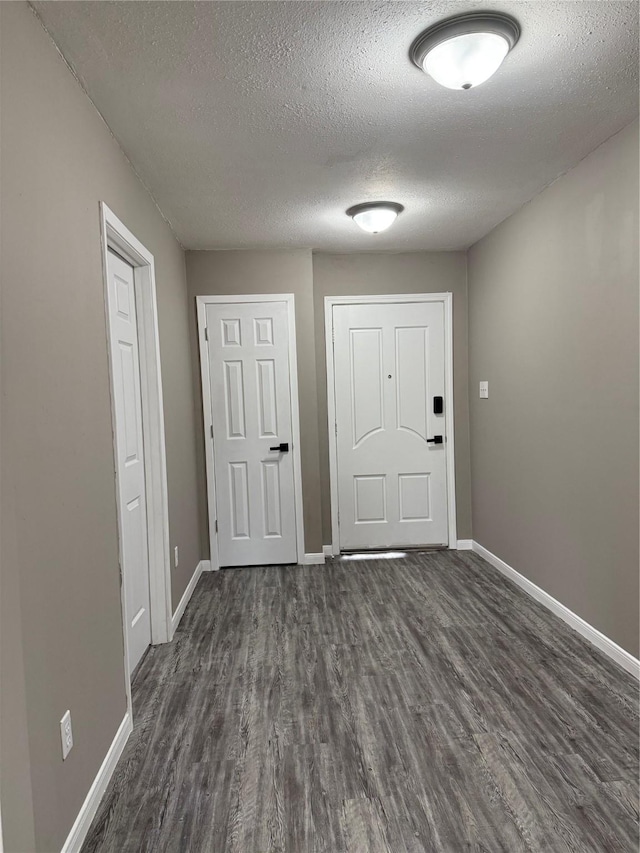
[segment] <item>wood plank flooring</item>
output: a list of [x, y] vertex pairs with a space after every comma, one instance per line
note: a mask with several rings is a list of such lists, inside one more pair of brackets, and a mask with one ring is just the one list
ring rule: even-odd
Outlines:
[[460, 851], [582, 853], [638, 850], [638, 688], [634, 680], [473, 553], [441, 551], [396, 560], [332, 561], [325, 566], [234, 569], [202, 576], [173, 643], [150, 650], [133, 683], [135, 728], [89, 833], [82, 851], [181, 853], [456, 853]]

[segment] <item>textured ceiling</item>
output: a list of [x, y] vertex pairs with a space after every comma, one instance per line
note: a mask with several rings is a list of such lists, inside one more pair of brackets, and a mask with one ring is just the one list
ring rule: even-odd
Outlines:
[[[469, 246], [607, 138], [634, 119], [638, 111], [638, 4], [634, 2], [495, 2], [488, 6], [513, 14], [522, 24], [522, 38], [494, 78], [476, 89], [452, 92], [439, 86], [409, 62], [408, 49], [415, 36], [433, 22], [460, 11], [487, 7], [487, 3], [425, 2], [68, 2], [34, 2], [34, 6], [186, 248], [305, 247], [331, 251], [457, 249]], [[407, 209], [387, 233], [374, 236], [363, 233], [343, 213], [351, 204], [378, 198], [401, 202]]]

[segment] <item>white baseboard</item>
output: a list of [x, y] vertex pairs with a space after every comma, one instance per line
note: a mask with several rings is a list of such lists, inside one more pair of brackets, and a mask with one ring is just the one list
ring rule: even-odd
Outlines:
[[202, 567], [202, 572], [205, 572], [212, 571], [211, 561], [209, 560], [203, 560], [199, 563]]
[[458, 539], [456, 544], [457, 550], [473, 550], [473, 540], [469, 539], [460, 540]]
[[546, 607], [601, 651], [612, 659], [633, 676], [640, 679], [640, 661], [549, 594], [478, 543], [473, 540], [473, 551], [482, 557], [504, 575], [510, 579], [531, 596]]
[[323, 545], [323, 553], [325, 557], [330, 557], [334, 556], [333, 546], [331, 545]]
[[194, 573], [188, 584], [172, 618], [171, 623], [171, 639], [172, 639], [188, 604], [199, 579], [204, 569], [204, 565], [209, 561], [200, 561], [198, 564]]
[[131, 716], [127, 711], [120, 725], [112, 743], [66, 840], [63, 845], [61, 853], [79, 853], [85, 839], [102, 797], [111, 778], [133, 728]]
[[323, 565], [325, 562], [325, 557], [324, 553], [310, 553], [304, 555], [302, 560], [300, 561], [300, 565]]

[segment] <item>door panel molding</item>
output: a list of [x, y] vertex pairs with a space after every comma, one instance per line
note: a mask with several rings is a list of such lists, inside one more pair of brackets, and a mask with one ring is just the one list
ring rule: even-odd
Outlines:
[[338, 505], [338, 465], [334, 349], [334, 324], [333, 307], [339, 305], [367, 305], [436, 302], [442, 303], [444, 308], [445, 364], [445, 415], [447, 426], [447, 439], [445, 449], [446, 461], [448, 537], [448, 547], [456, 549], [457, 542], [455, 476], [455, 463], [453, 377], [453, 296], [451, 292], [438, 293], [373, 295], [357, 296], [328, 296], [324, 298], [327, 387], [328, 428], [329, 451], [332, 554], [340, 554], [340, 535]]
[[[216, 489], [213, 444], [213, 427], [210, 367], [208, 351], [206, 309], [209, 304], [230, 305], [235, 304], [285, 302], [287, 310], [287, 318], [292, 447], [297, 561], [301, 565], [305, 564], [300, 441], [300, 426], [294, 293], [283, 294], [203, 295], [196, 297], [203, 406], [203, 415], [211, 569], [216, 570], [220, 568], [216, 523], [217, 519]], [[254, 345], [267, 347], [272, 340], [273, 332], [270, 318], [256, 318], [254, 328]], [[234, 332], [230, 329], [225, 330], [231, 359], [234, 345], [240, 345], [239, 328]], [[275, 519], [263, 519], [267, 528], [275, 523]], [[265, 422], [269, 419], [265, 410]]]
[[[172, 637], [172, 614], [168, 501], [164, 421], [154, 257], [135, 237], [103, 201], [99, 204], [101, 236], [106, 326], [107, 332], [109, 327], [108, 278], [108, 250], [111, 249], [133, 266], [138, 328], [143, 440], [145, 451], [145, 481], [147, 501], [147, 516], [150, 588], [151, 644], [167, 643]], [[123, 619], [125, 674], [125, 685], [129, 711], [132, 719], [131, 682], [128, 661], [128, 642]], [[111, 393], [113, 398], [112, 358], [110, 337], [107, 333]], [[122, 536], [119, 530], [119, 562], [123, 565]], [[124, 585], [121, 586], [123, 618], [125, 613]], [[115, 418], [112, 404], [113, 433], [115, 443]], [[115, 499], [120, 500], [118, 487]]]

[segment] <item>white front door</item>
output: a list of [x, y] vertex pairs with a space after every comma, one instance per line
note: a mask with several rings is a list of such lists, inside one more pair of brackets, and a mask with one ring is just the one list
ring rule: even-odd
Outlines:
[[258, 302], [254, 303], [209, 303], [206, 307], [206, 320], [211, 394], [219, 561], [221, 566], [260, 565], [297, 562], [289, 361], [288, 312], [286, 302]]
[[[346, 550], [397, 548], [448, 544], [445, 413], [437, 414], [445, 392], [445, 358], [444, 305], [440, 302], [333, 305], [335, 393], [340, 548]], [[442, 435], [442, 444], [432, 440]]]
[[109, 249], [108, 254], [108, 305], [115, 430], [117, 478], [119, 494], [119, 521], [123, 564], [122, 568], [125, 606], [125, 627], [128, 643], [129, 673], [134, 670], [151, 641], [147, 518], [138, 340], [133, 268]]

